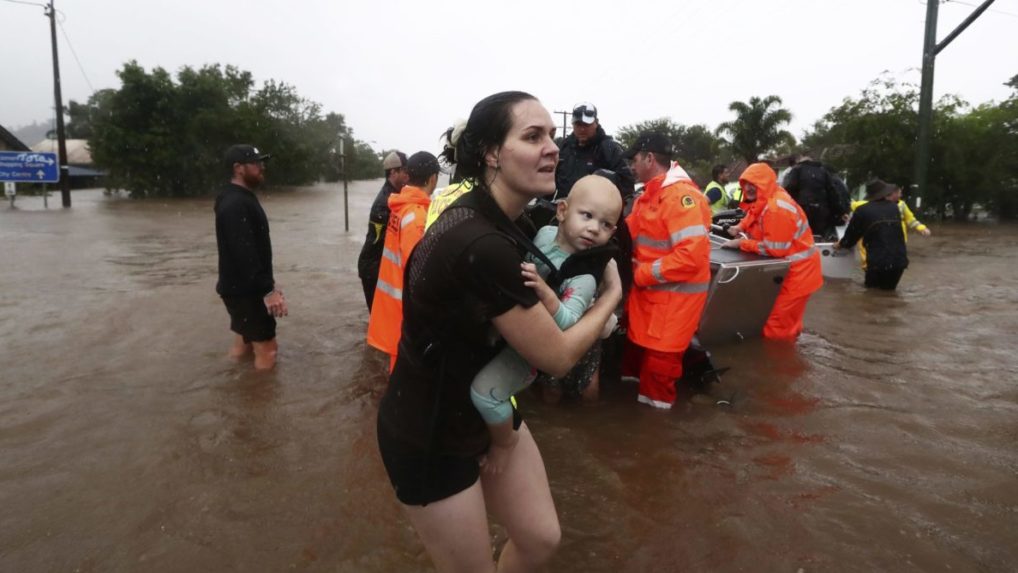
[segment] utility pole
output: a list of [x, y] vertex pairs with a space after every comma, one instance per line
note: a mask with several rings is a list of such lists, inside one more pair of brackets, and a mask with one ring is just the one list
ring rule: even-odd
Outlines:
[[921, 87], [918, 120], [918, 133], [915, 172], [915, 177], [919, 198], [926, 194], [930, 159], [930, 138], [932, 118], [932, 107], [935, 58], [941, 51], [985, 11], [996, 0], [986, 0], [942, 41], [938, 44], [936, 40], [938, 11], [940, 0], [927, 0], [927, 8], [923, 54]]
[[349, 232], [348, 196], [348, 179], [346, 165], [345, 142], [345, 138], [341, 135], [339, 143], [339, 151], [341, 175], [343, 182], [344, 223], [344, 231]]
[[56, 31], [55, 9], [53, 4], [54, 0], [50, 0], [49, 4], [46, 8], [46, 14], [50, 19], [52, 54], [54, 81], [54, 91], [56, 114], [56, 123], [58, 138], [58, 145], [60, 176], [60, 184], [63, 207], [67, 208], [71, 207], [69, 170], [67, 158], [66, 139], [64, 124], [60, 73], [59, 68], [58, 51]]
[[564, 140], [567, 136], [568, 118], [571, 114], [571, 112], [563, 111], [555, 111], [552, 113], [562, 116], [562, 129], [561, 138]]

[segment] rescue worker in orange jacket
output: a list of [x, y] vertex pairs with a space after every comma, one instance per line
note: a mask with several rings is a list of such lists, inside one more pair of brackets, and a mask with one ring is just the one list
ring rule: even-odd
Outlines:
[[385, 240], [376, 288], [367, 331], [367, 344], [390, 355], [390, 372], [395, 362], [402, 324], [402, 296], [404, 269], [413, 249], [423, 236], [431, 194], [436, 187], [439, 165], [436, 157], [430, 153], [422, 151], [411, 156], [407, 161], [408, 183], [399, 192], [390, 195], [388, 203], [391, 212], [385, 235]]
[[785, 258], [792, 263], [763, 330], [763, 337], [773, 339], [796, 339], [801, 332], [804, 313], [810, 296], [822, 286], [821, 256], [814, 244], [813, 235], [806, 216], [802, 209], [777, 182], [774, 170], [766, 163], [754, 163], [744, 171], [739, 180], [743, 193], [742, 208], [748, 212], [743, 222], [729, 228], [729, 233], [734, 236], [744, 232], [749, 238], [736, 238], [727, 242], [722, 246], [767, 256]]
[[643, 132], [626, 153], [637, 179], [644, 183], [644, 191], [635, 202], [626, 222], [632, 238], [634, 283], [626, 302], [628, 342], [623, 360], [623, 375], [639, 377], [639, 402], [663, 409], [671, 409], [676, 397], [675, 383], [682, 375], [682, 357], [698, 327], [710, 282], [710, 246], [708, 235], [711, 223], [711, 210], [705, 196], [677, 163], [671, 163], [672, 147], [667, 137], [657, 132]]

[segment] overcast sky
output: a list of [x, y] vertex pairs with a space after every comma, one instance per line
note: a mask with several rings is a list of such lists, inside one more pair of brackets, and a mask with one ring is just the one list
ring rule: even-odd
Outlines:
[[[732, 117], [728, 103], [776, 93], [793, 113], [792, 131], [796, 136], [846, 96], [853, 96], [884, 71], [898, 79], [918, 83], [926, 5], [916, 0], [651, 0], [566, 2], [520, 0], [516, 2], [364, 0], [56, 0], [66, 38], [58, 29], [64, 100], [87, 100], [92, 88], [120, 87], [115, 72], [132, 58], [148, 69], [159, 66], [170, 71], [210, 63], [232, 64], [252, 73], [258, 82], [273, 78], [294, 85], [301, 95], [344, 115], [357, 136], [378, 148], [438, 151], [438, 136], [456, 117], [466, 117], [475, 101], [499, 90], [520, 89], [538, 96], [550, 110], [570, 110], [576, 102], [591, 101], [599, 108], [601, 123], [610, 132], [624, 125], [666, 116], [685, 124], [702, 123], [712, 127]], [[1018, 72], [1018, 0], [999, 1], [938, 56], [935, 94], [955, 93], [974, 103], [1005, 99], [1011, 90], [1001, 85]], [[0, 124], [10, 129], [52, 116], [53, 96], [48, 22], [40, 7], [0, 0], [0, 35], [3, 39], [3, 75], [0, 81]], [[938, 38], [942, 38], [972, 11], [978, 0], [944, 2], [940, 9]], [[272, 142], [251, 142], [271, 151]]]

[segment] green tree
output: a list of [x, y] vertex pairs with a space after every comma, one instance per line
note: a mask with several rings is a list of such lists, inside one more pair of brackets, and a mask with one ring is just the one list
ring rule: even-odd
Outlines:
[[752, 96], [748, 102], [732, 101], [728, 108], [736, 114], [736, 119], [721, 123], [716, 130], [717, 136], [728, 136], [726, 142], [732, 153], [750, 163], [757, 162], [762, 155], [784, 148], [789, 148], [795, 145], [795, 139], [792, 134], [781, 128], [790, 122], [792, 118], [791, 112], [781, 106], [783, 102], [779, 96], [771, 95], [763, 98]]
[[676, 122], [669, 118], [658, 118], [623, 127], [616, 134], [618, 141], [625, 147], [630, 146], [642, 131], [658, 131], [666, 135], [672, 143], [675, 153], [675, 157], [694, 179], [704, 184], [709, 180], [711, 167], [722, 159], [722, 143], [707, 126], [700, 124], [688, 126]]
[[[1018, 205], [1014, 198], [1018, 185], [1018, 98], [1014, 95], [1002, 104], [986, 104], [973, 108], [959, 98], [948, 95], [935, 103], [931, 153], [932, 158], [928, 187], [923, 198], [923, 208], [933, 208], [941, 217], [951, 215], [958, 219], [966, 219], [978, 203], [1003, 218], [1018, 217]], [[804, 146], [820, 153], [823, 160], [848, 173], [849, 183], [856, 185], [876, 176], [897, 183], [909, 190], [912, 182], [917, 126], [918, 88], [911, 84], [901, 84], [892, 79], [878, 78], [862, 91], [859, 97], [846, 99], [817, 122], [803, 140]]]
[[[193, 196], [210, 192], [229, 174], [220, 161], [226, 148], [233, 143], [251, 143], [274, 155], [267, 177], [271, 183], [285, 185], [307, 184], [336, 171], [333, 149], [341, 138], [348, 138], [351, 148], [366, 145], [355, 141], [341, 114], [323, 114], [320, 104], [301, 98], [292, 86], [270, 80], [256, 90], [251, 74], [231, 66], [208, 65], [198, 69], [183, 67], [174, 78], [160, 67], [148, 72], [132, 60], [117, 72], [122, 84], [119, 90], [105, 90], [92, 96], [86, 105], [70, 102], [71, 126], [89, 140], [95, 163], [108, 172], [107, 187], [128, 190], [132, 196]], [[359, 176], [377, 177], [381, 170], [378, 157], [366, 152]], [[374, 169], [367, 168], [374, 156]]]

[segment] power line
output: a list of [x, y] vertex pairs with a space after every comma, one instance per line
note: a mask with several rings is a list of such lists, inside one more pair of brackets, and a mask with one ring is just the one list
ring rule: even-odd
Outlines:
[[80, 72], [81, 72], [92, 94], [94, 94], [95, 90], [86, 73], [64, 27], [60, 21], [58, 22], [61, 32], [76, 62]]
[[2, 0], [4, 1], [12, 3], [28, 5], [37, 6], [46, 8], [48, 5], [34, 2], [30, 2], [22, 0]]
[[[944, 0], [944, 4], [950, 3], [954, 3], [972, 7], [978, 8], [978, 5], [966, 2], [959, 0]], [[1018, 14], [994, 9], [991, 8], [986, 11], [1004, 15], [1016, 18], [1018, 18]]]

